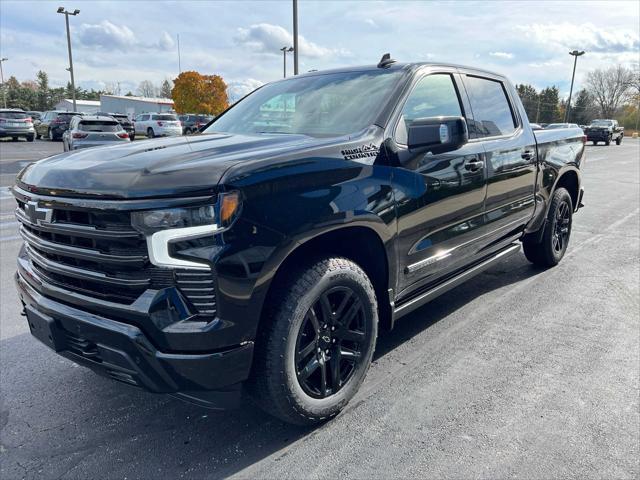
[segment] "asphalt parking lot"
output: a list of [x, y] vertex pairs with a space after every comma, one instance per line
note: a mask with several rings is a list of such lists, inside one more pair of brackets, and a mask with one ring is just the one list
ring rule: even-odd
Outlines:
[[513, 256], [405, 318], [394, 331], [380, 337], [373, 366], [358, 396], [337, 419], [315, 429], [296, 428], [279, 422], [249, 404], [229, 412], [210, 411], [163, 396], [151, 395], [100, 377], [54, 354], [30, 336], [13, 288], [14, 265], [20, 242], [12, 212], [14, 205], [7, 189], [22, 165], [62, 150], [60, 142], [0, 142], [0, 478], [190, 478], [234, 476], [241, 478], [433, 478], [638, 478], [640, 474], [640, 141], [626, 138], [621, 146], [588, 146], [584, 171], [585, 207], [576, 215], [568, 254], [558, 267], [546, 271], [533, 268], [521, 254]]

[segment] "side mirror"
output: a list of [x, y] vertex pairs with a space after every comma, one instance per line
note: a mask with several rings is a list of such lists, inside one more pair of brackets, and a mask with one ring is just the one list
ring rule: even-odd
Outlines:
[[432, 117], [428, 118], [422, 118], [413, 120], [408, 127], [408, 146], [410, 150], [422, 148], [428, 149], [434, 154], [447, 152], [456, 150], [460, 148], [468, 142], [468, 130], [466, 120], [462, 117]]

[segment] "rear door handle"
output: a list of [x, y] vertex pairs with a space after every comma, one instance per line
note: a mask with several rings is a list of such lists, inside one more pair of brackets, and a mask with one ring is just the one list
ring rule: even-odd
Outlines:
[[465, 168], [470, 171], [476, 171], [481, 169], [484, 168], [484, 161], [480, 160], [476, 158], [475, 158], [468, 160], [465, 164]]
[[532, 151], [526, 151], [520, 156], [525, 160], [532, 160], [534, 157], [534, 152]]

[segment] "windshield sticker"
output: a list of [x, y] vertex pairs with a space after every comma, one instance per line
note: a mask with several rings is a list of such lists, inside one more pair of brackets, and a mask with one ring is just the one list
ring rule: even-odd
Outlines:
[[341, 153], [344, 156], [345, 160], [352, 160], [362, 158], [373, 157], [377, 157], [379, 151], [379, 147], [372, 143], [367, 145], [363, 145], [358, 147], [342, 150]]

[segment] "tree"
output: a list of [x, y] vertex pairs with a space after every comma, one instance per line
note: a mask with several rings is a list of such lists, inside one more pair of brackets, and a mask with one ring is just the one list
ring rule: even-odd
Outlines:
[[160, 97], [165, 98], [171, 98], [172, 90], [172, 86], [170, 81], [166, 79], [162, 82], [162, 83], [160, 91]]
[[588, 125], [597, 114], [597, 108], [592, 97], [586, 89], [582, 89], [578, 93], [570, 109], [570, 118], [566, 119], [570, 122], [581, 125]]
[[540, 93], [540, 109], [539, 122], [544, 123], [560, 122], [562, 118], [559, 108], [559, 89], [555, 86], [543, 88]]
[[171, 93], [171, 97], [174, 101], [175, 110], [180, 114], [187, 113], [196, 113], [203, 114], [218, 115], [228, 107], [228, 103], [227, 87], [222, 77], [215, 75], [203, 75], [194, 71], [187, 71], [180, 74], [174, 81], [174, 86]]
[[516, 85], [516, 89], [525, 109], [525, 110], [530, 121], [534, 122], [538, 116], [539, 99], [540, 99], [539, 95], [534, 87], [530, 85], [524, 85]]
[[156, 97], [156, 89], [152, 82], [148, 80], [143, 80], [139, 85], [137, 89], [138, 96], [147, 97]]
[[45, 111], [51, 108], [50, 99], [50, 90], [48, 82], [48, 76], [46, 72], [41, 70], [37, 72], [37, 100], [36, 109], [40, 111]]
[[597, 69], [588, 73], [586, 79], [586, 84], [588, 92], [594, 99], [599, 108], [599, 112], [603, 118], [613, 118], [616, 114], [622, 104], [627, 98], [633, 84], [635, 78], [634, 74], [630, 69], [626, 68], [621, 65], [617, 65], [606, 69]]

